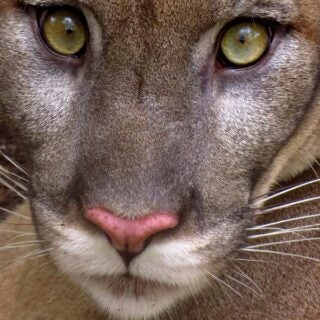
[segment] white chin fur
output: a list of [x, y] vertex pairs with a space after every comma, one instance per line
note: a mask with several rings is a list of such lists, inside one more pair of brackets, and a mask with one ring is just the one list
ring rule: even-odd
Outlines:
[[200, 269], [204, 266], [203, 259], [201, 259], [195, 251], [196, 251], [195, 241], [185, 240], [174, 240], [158, 243], [152, 243], [138, 258], [134, 260], [130, 266], [130, 273], [135, 276], [150, 280], [157, 281], [168, 285], [185, 287], [185, 285], [197, 289], [200, 283], [202, 284], [204, 276]]
[[[148, 288], [147, 292], [138, 296], [128, 290], [119, 295], [111, 292], [107, 277], [115, 277], [123, 275], [128, 271], [123, 261], [105, 237], [100, 234], [95, 234], [82, 230], [69, 228], [61, 234], [60, 241], [54, 245], [56, 249], [52, 256], [58, 266], [76, 282], [89, 292], [101, 309], [122, 320], [150, 319], [168, 309], [179, 300], [189, 295], [198, 293], [206, 284], [206, 278], [203, 271], [205, 263], [196, 252], [199, 247], [199, 241], [166, 239], [158, 243], [151, 243], [131, 264], [129, 270], [130, 275], [136, 278], [157, 282], [160, 286]], [[100, 281], [94, 280], [99, 278], [104, 279]]]
[[88, 292], [89, 292], [102, 311], [106, 311], [117, 319], [124, 320], [143, 320], [152, 319], [166, 311], [179, 300], [188, 295], [187, 291], [183, 291], [179, 289], [163, 290], [158, 290], [143, 297], [138, 298], [132, 295], [118, 297], [111, 293], [101, 285], [90, 281], [88, 281], [83, 288]]
[[63, 232], [59, 231], [62, 240], [59, 240], [55, 245], [56, 249], [52, 256], [63, 272], [72, 275], [82, 275], [85, 277], [94, 275], [99, 276], [103, 276], [107, 275], [112, 276], [123, 274], [126, 270], [125, 264], [106, 238], [98, 234], [92, 234], [88, 232], [72, 228], [68, 228]]

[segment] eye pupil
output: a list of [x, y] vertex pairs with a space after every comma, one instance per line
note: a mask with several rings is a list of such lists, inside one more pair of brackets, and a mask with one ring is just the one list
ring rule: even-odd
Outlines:
[[239, 41], [241, 44], [245, 44], [246, 40], [246, 37], [242, 34], [240, 34], [239, 37]]

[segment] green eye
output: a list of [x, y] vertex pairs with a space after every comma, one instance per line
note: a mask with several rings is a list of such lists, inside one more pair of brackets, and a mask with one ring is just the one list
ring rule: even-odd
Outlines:
[[253, 21], [247, 21], [234, 24], [225, 31], [221, 43], [221, 51], [224, 61], [236, 67], [246, 67], [254, 64], [263, 58], [267, 51], [268, 51], [271, 38], [270, 28], [261, 23], [257, 23]]
[[74, 10], [67, 8], [56, 8], [47, 11], [46, 15], [42, 18], [41, 29], [42, 37], [49, 48], [53, 51], [59, 54], [69, 56], [76, 56], [82, 54], [85, 48], [87, 41], [87, 26], [82, 14]]

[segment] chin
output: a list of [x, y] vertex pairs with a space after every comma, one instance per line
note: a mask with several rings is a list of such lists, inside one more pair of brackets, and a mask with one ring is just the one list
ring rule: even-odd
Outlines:
[[124, 276], [111, 279], [89, 279], [86, 283], [82, 285], [83, 289], [89, 293], [102, 312], [109, 314], [116, 319], [128, 320], [153, 319], [167, 311], [180, 300], [185, 299], [190, 293], [189, 289], [181, 287], [175, 287], [128, 276]]
[[167, 239], [161, 243], [151, 243], [143, 253], [133, 260], [129, 268], [125, 265], [120, 257], [112, 247], [107, 243], [106, 238], [83, 230], [68, 229], [64, 234], [60, 233], [51, 256], [59, 269], [69, 276], [69, 278], [91, 296], [94, 302], [102, 312], [111, 316], [115, 319], [126, 320], [154, 319], [160, 315], [167, 312], [180, 301], [198, 293], [206, 287], [208, 283], [205, 270], [210, 268], [208, 262], [204, 260], [197, 254], [197, 250], [194, 239], [185, 240]]

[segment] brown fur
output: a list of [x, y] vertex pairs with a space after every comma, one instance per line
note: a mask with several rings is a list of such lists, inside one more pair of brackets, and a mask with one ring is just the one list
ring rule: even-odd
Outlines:
[[[7, 319], [18, 320], [27, 319], [31, 320], [54, 319], [94, 319], [99, 319], [93, 307], [90, 309], [91, 301], [86, 297], [76, 288], [60, 273], [51, 264], [46, 257], [30, 260], [19, 266], [9, 267], [16, 259], [33, 251], [28, 249], [19, 249], [0, 253], [2, 268], [10, 267], [2, 271], [1, 280], [0, 308], [1, 310], [0, 319]], [[7, 225], [5, 229], [24, 232], [31, 232], [35, 229], [30, 226], [22, 225], [21, 218], [11, 216], [6, 223], [16, 225]], [[8, 243], [16, 236], [9, 233], [5, 233], [0, 235], [0, 241], [1, 245]], [[30, 210], [29, 206], [23, 205], [15, 211], [30, 217]], [[28, 241], [36, 240], [36, 237], [28, 237]]]
[[[210, 291], [186, 302], [171, 311], [171, 317], [162, 317], [163, 320], [177, 319], [182, 320], [193, 319], [214, 320], [280, 320], [284, 319], [297, 320], [318, 320], [320, 315], [319, 307], [320, 303], [319, 287], [320, 275], [318, 263], [297, 258], [283, 257], [261, 254], [239, 255], [239, 257], [254, 260], [250, 262], [233, 261], [262, 289], [263, 297], [259, 297], [243, 286], [228, 282], [243, 296], [241, 298], [228, 288], [214, 288], [219, 291], [213, 295]], [[0, 305], [1, 313], [1, 319], [16, 320], [45, 320], [67, 319], [71, 320], [108, 319], [97, 312], [90, 299], [55, 269], [47, 258], [43, 257], [26, 263], [18, 267], [12, 267], [1, 275]], [[282, 219], [319, 212], [320, 204], [314, 203], [276, 212]], [[305, 242], [289, 246], [283, 252], [291, 252], [320, 259], [320, 253], [316, 243]], [[280, 202], [286, 202], [320, 194], [320, 188], [318, 184], [297, 191], [281, 198]], [[2, 265], [6, 265], [6, 261], [12, 261], [23, 254], [25, 250], [20, 249], [0, 254]], [[310, 180], [314, 174], [311, 169], [290, 183], [296, 183]], [[29, 226], [15, 226], [7, 229], [29, 232], [32, 230]], [[257, 290], [252, 284], [239, 275], [233, 275], [231, 270], [230, 275]], [[23, 206], [17, 211], [25, 215], [31, 214], [28, 206]], [[2, 235], [0, 240], [2, 244], [12, 239], [12, 235]], [[22, 219], [12, 216], [7, 222], [20, 224]], [[262, 223], [266, 223], [277, 219], [269, 216]], [[319, 223], [319, 218], [311, 222]], [[314, 236], [319, 236], [319, 232], [315, 232]]]
[[[244, 267], [265, 293], [265, 299], [257, 298], [231, 278], [237, 278], [231, 262], [247, 244], [248, 227], [261, 223], [254, 218], [251, 200], [268, 192], [276, 183], [301, 173], [319, 157], [320, 91], [319, 87], [320, 21], [318, 0], [262, 0], [116, 1], [92, 0], [67, 2], [84, 12], [90, 31], [90, 40], [86, 56], [78, 60], [59, 57], [49, 52], [40, 40], [33, 6], [49, 5], [45, 0], [25, 0], [18, 3], [10, 0], [0, 0], [0, 25], [3, 35], [0, 41], [0, 113], [16, 130], [22, 146], [27, 153], [33, 221], [43, 248], [49, 248], [51, 261], [91, 295], [100, 309], [122, 319], [149, 319], [153, 316], [167, 317], [166, 311], [171, 312], [174, 319], [301, 319], [318, 320], [318, 298], [316, 264], [299, 259], [261, 254], [269, 263], [245, 263]], [[124, 218], [135, 218], [161, 210], [176, 212], [182, 221], [176, 229], [154, 235], [148, 246], [127, 269], [102, 233], [81, 215], [90, 206], [102, 207]], [[280, 25], [268, 54], [260, 64], [244, 70], [225, 69], [215, 62], [219, 44], [219, 35], [224, 25], [239, 17], [250, 17], [275, 20]], [[283, 248], [305, 256], [317, 256], [316, 243], [303, 242]], [[210, 274], [220, 277], [239, 290], [244, 297], [239, 298], [212, 280]], [[317, 213], [317, 206], [305, 206], [288, 211], [280, 216]], [[158, 284], [152, 289], [141, 290], [141, 278]], [[48, 274], [32, 273], [33, 267], [29, 266], [31, 279], [36, 276], [46, 283]], [[299, 198], [308, 195], [304, 189], [293, 194]], [[277, 215], [266, 215], [266, 222], [273, 222]], [[294, 234], [277, 239], [292, 239]], [[61, 4], [66, 2], [58, 0], [49, 3]], [[317, 238], [316, 230], [310, 236]]]

